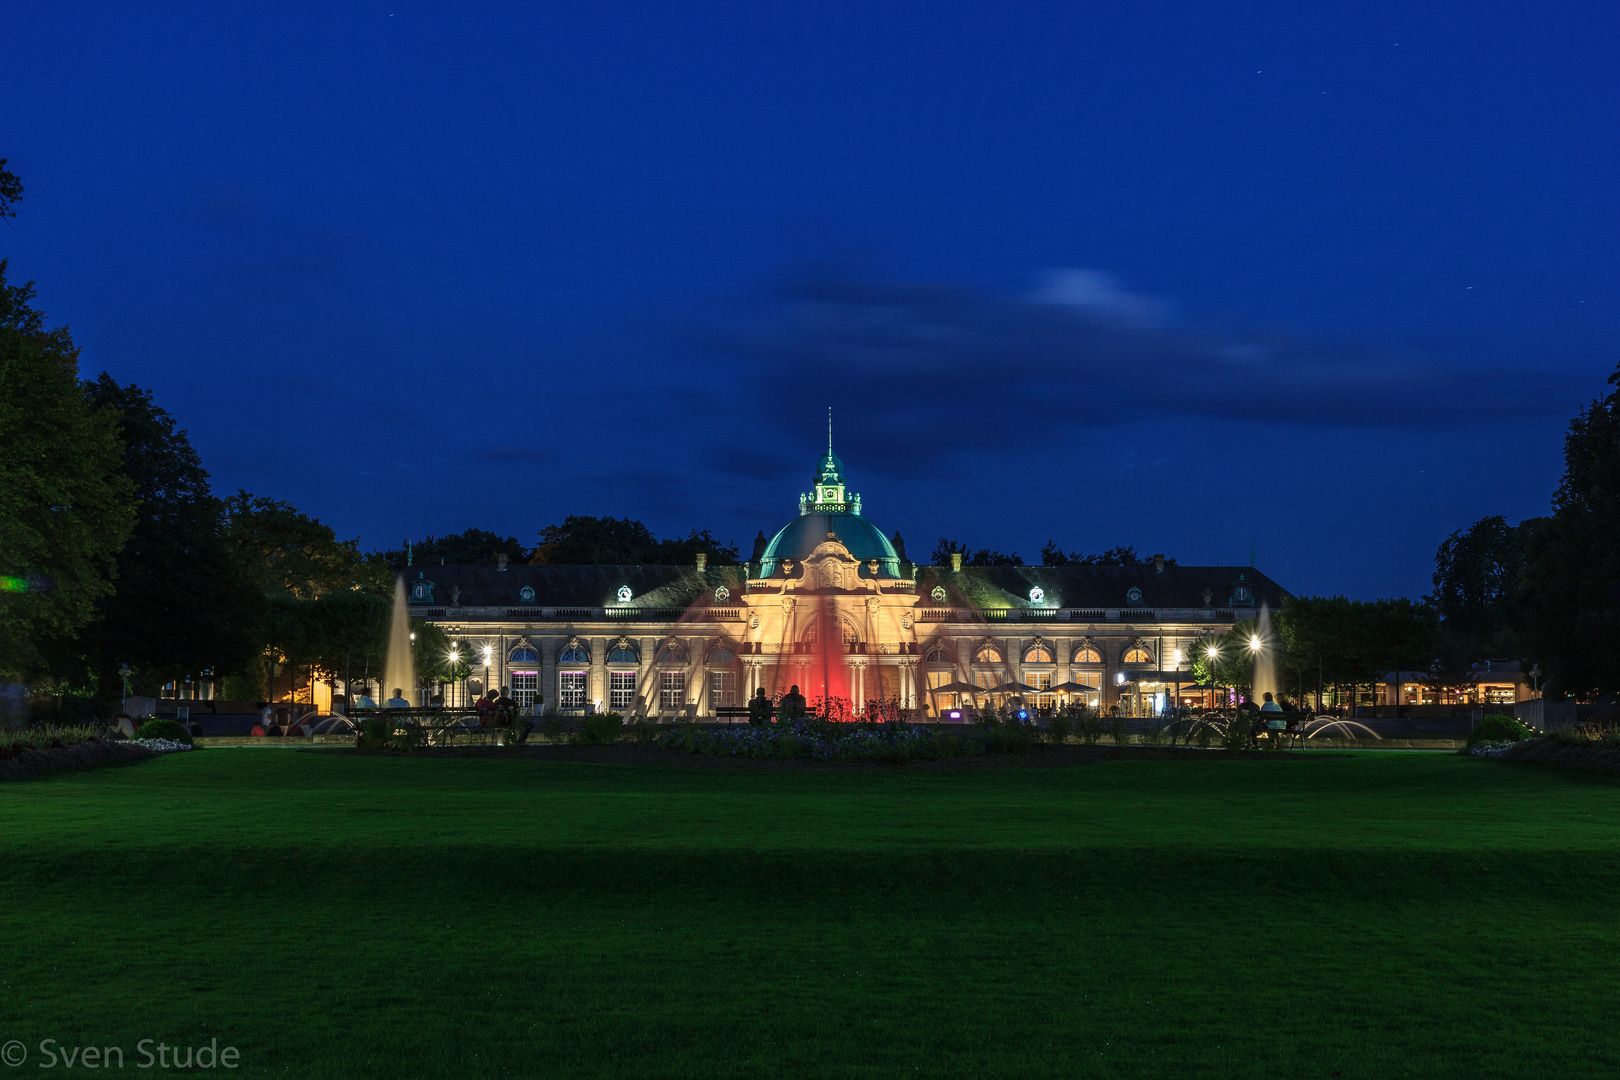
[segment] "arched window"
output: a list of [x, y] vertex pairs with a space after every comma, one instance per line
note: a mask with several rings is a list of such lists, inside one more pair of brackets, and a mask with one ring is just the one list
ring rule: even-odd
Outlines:
[[669, 641], [663, 646], [657, 656], [657, 662], [665, 664], [684, 664], [688, 662], [688, 654], [686, 648], [677, 641]]
[[853, 626], [849, 623], [843, 621], [842, 625], [842, 640], [844, 644], [852, 644], [859, 641], [859, 637]]
[[625, 664], [639, 664], [639, 655], [633, 646], [627, 643], [617, 644], [609, 651], [607, 659], [608, 663]]
[[954, 664], [954, 657], [945, 647], [937, 646], [928, 650], [925, 656], [925, 662], [932, 664]]
[[801, 643], [808, 644], [815, 644], [818, 640], [818, 627], [816, 622], [811, 621], [806, 626], [800, 638]]
[[1145, 664], [1152, 663], [1152, 657], [1146, 649], [1139, 645], [1133, 645], [1127, 649], [1123, 657], [1123, 664]]
[[1101, 665], [1103, 661], [1098, 651], [1090, 646], [1082, 645], [1076, 649], [1072, 662], [1076, 664], [1087, 665]]
[[527, 664], [538, 664], [538, 654], [534, 649], [526, 647], [519, 647], [512, 650], [509, 656], [509, 662], [514, 665]]
[[993, 645], [986, 643], [980, 646], [975, 654], [974, 661], [979, 664], [1000, 664], [1003, 659], [1001, 653]]
[[1054, 662], [1053, 655], [1045, 644], [1038, 644], [1030, 647], [1024, 655], [1023, 662], [1027, 664], [1050, 664]]
[[709, 653], [707, 660], [709, 666], [728, 666], [735, 663], [735, 655], [727, 646], [718, 646]]
[[577, 644], [572, 646], [565, 645], [558, 655], [558, 663], [563, 664], [586, 664], [590, 662], [589, 649], [582, 644]]

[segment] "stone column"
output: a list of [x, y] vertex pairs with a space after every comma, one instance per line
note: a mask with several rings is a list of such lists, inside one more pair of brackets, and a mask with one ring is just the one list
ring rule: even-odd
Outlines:
[[1073, 681], [1070, 662], [1073, 656], [1074, 642], [1069, 638], [1055, 639], [1052, 645], [1056, 666], [1055, 671], [1054, 684]]
[[588, 700], [592, 702], [600, 702], [602, 706], [596, 710], [605, 712], [608, 700], [606, 666], [606, 638], [592, 638], [587, 642], [590, 653], [590, 668]]
[[541, 660], [540, 668], [541, 672], [539, 692], [544, 700], [546, 711], [555, 711], [559, 703], [557, 664], [557, 652], [563, 640], [551, 637], [543, 637], [536, 640]]

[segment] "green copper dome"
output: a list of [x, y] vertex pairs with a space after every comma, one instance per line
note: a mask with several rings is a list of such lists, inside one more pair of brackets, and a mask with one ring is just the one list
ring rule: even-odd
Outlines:
[[800, 517], [780, 529], [766, 547], [759, 571], [760, 577], [768, 577], [779, 571], [783, 559], [803, 560], [833, 532], [854, 558], [864, 563], [877, 559], [879, 576], [896, 577], [900, 576], [900, 561], [891, 543], [880, 530], [862, 517], [860, 495], [847, 491], [841, 460], [833, 453], [829, 440], [828, 452], [822, 456], [812, 479], [814, 490], [800, 496]]
[[864, 518], [852, 513], [824, 513], [812, 511], [793, 520], [776, 533], [765, 550], [759, 573], [761, 577], [768, 577], [778, 572], [782, 559], [802, 560], [814, 552], [815, 548], [826, 541], [828, 532], [835, 533], [839, 542], [845, 546], [854, 558], [864, 563], [876, 559], [879, 563], [878, 575], [882, 577], [900, 577], [899, 559], [891, 543], [876, 526]]

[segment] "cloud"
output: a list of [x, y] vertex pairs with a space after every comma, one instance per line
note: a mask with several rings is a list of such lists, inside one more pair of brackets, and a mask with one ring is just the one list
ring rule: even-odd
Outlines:
[[1170, 325], [1173, 321], [1173, 305], [1160, 298], [1124, 291], [1113, 276], [1104, 272], [1090, 269], [1054, 269], [1046, 272], [1043, 282], [1030, 297], [1033, 302], [1074, 308], [1106, 321], [1115, 321], [1127, 326], [1150, 328]]
[[840, 444], [865, 451], [900, 472], [916, 467], [918, 456], [1050, 445], [1050, 436], [1135, 423], [1228, 421], [1341, 430], [1431, 429], [1568, 413], [1577, 391], [1573, 378], [1524, 369], [1443, 361], [1421, 351], [1271, 332], [1217, 333], [1168, 326], [1169, 303], [1124, 291], [1112, 277], [1096, 270], [1053, 271], [1030, 297], [999, 296], [952, 285], [822, 277], [788, 284], [760, 318], [714, 331], [707, 343], [724, 358], [717, 376], [723, 385], [748, 387], [771, 417], [791, 408], [794, 428], [826, 403], [840, 406]]

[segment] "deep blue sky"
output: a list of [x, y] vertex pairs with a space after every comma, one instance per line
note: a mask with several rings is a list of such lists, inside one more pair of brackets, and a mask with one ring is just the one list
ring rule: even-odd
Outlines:
[[1620, 358], [1619, 10], [1614, 5], [1477, 3], [1396, 5], [1021, 4], [590, 5], [42, 5], [11, 10], [0, 87], [0, 151], [28, 187], [15, 228], [0, 230], [0, 253], [83, 348], [83, 368], [149, 387], [190, 432], [217, 485], [289, 499], [372, 547], [476, 525], [524, 537], [572, 512], [640, 517], [662, 535], [705, 526], [743, 546], [794, 515], [834, 405], [837, 447], [871, 518], [922, 556], [942, 534], [1035, 557], [1045, 539], [1086, 551], [1124, 543], [1191, 562], [1258, 563], [1296, 593], [1422, 594], [1441, 538], [1483, 515], [1544, 513], [1561, 468], [1562, 430]]

